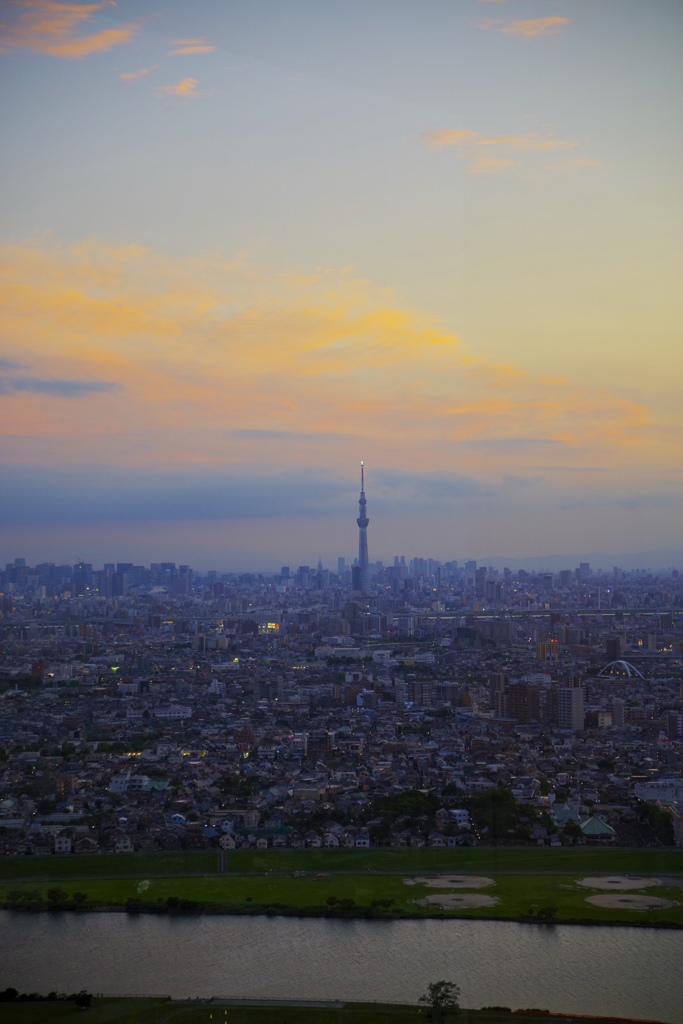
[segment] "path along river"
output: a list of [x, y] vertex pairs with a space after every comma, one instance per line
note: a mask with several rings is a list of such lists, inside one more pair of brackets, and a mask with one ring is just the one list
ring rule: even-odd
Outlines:
[[96, 993], [168, 995], [179, 998], [202, 997], [369, 1000], [415, 1002], [430, 982], [445, 979], [458, 982], [463, 1006], [504, 1005], [514, 1008], [532, 1007], [581, 1014], [630, 1016], [683, 1024], [683, 931], [575, 926], [538, 926], [501, 922], [433, 920], [390, 922], [334, 921], [327, 919], [210, 916], [185, 918], [107, 913], [73, 914], [35, 914], [0, 912], [0, 989], [11, 985], [22, 991], [73, 991], [84, 987]]

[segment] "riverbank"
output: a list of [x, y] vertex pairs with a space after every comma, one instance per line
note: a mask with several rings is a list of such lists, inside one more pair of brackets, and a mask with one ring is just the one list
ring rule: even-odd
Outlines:
[[[234, 1024], [353, 1024], [424, 1024], [428, 1010], [423, 1006], [394, 1003], [373, 1003], [255, 1000], [206, 1000], [134, 999], [95, 997], [87, 1010], [88, 1024], [201, 1024], [224, 1021]], [[564, 1024], [578, 1020], [598, 1022], [602, 1024], [656, 1024], [619, 1017], [589, 1017], [497, 1007], [477, 1009], [460, 1008], [456, 1017], [443, 1017], [444, 1022], [457, 1019], [458, 1024], [532, 1024]], [[4, 1024], [82, 1024], [84, 1011], [72, 1002], [60, 1001], [21, 1002], [1, 1003]]]
[[546, 850], [479, 850], [434, 857], [427, 851], [376, 851], [359, 858], [342, 856], [345, 851], [334, 851], [322, 859], [319, 851], [298, 852], [294, 858], [281, 853], [230, 859], [230, 871], [218, 871], [220, 862], [200, 854], [196, 856], [131, 855], [124, 857], [25, 858], [0, 862], [0, 906], [9, 910], [29, 912], [125, 911], [131, 914], [218, 914], [316, 917], [375, 920], [458, 918], [552, 924], [630, 925], [663, 928], [683, 928], [683, 857], [679, 851], [576, 850], [574, 857], [538, 857]]

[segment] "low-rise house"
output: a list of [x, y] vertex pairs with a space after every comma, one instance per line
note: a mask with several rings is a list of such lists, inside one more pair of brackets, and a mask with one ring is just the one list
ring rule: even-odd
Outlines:
[[589, 841], [596, 841], [600, 843], [609, 842], [614, 842], [616, 839], [616, 831], [608, 824], [596, 816], [592, 816], [580, 823], [581, 830], [585, 839]]
[[554, 824], [558, 827], [563, 828], [569, 821], [579, 824], [580, 818], [578, 809], [575, 805], [568, 803], [556, 803], [552, 806], [551, 817]]
[[159, 844], [157, 838], [151, 834], [147, 833], [140, 836], [137, 841], [138, 850], [150, 852], [155, 851], [159, 849]]
[[460, 828], [467, 829], [471, 827], [471, 823], [469, 810], [457, 808], [448, 810], [448, 815], [454, 820], [456, 825]]
[[76, 838], [73, 845], [74, 853], [81, 854], [96, 853], [98, 849], [98, 842], [93, 836], [81, 836]]
[[70, 835], [58, 834], [53, 837], [53, 848], [55, 854], [71, 854], [73, 849], [73, 841]]

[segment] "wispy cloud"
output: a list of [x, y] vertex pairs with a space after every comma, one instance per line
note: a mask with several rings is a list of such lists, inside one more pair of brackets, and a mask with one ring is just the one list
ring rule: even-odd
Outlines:
[[526, 19], [507, 22], [492, 18], [486, 18], [473, 22], [473, 27], [486, 31], [496, 31], [503, 34], [527, 38], [534, 38], [556, 34], [564, 30], [571, 20], [561, 16], [547, 16], [534, 19]]
[[468, 164], [468, 173], [484, 175], [489, 174], [495, 174], [512, 167], [517, 166], [519, 162], [515, 160], [500, 158], [473, 157]]
[[455, 147], [461, 157], [466, 163], [468, 172], [475, 174], [488, 174], [507, 169], [517, 164], [518, 160], [511, 158], [511, 154], [532, 153], [554, 151], [567, 151], [577, 146], [576, 142], [563, 139], [555, 134], [528, 133], [515, 135], [487, 136], [478, 131], [463, 129], [442, 129], [425, 132], [421, 140], [430, 148], [436, 151], [449, 147]]
[[11, 0], [6, 8], [10, 13], [10, 19], [0, 27], [0, 53], [16, 48], [67, 59], [79, 59], [95, 53], [105, 52], [116, 46], [129, 43], [140, 26], [135, 23], [129, 23], [115, 28], [105, 29], [86, 35], [78, 35], [78, 29], [94, 22], [96, 13], [107, 7], [116, 5], [110, 0], [89, 4], [56, 2], [58, 0]]
[[155, 95], [162, 97], [200, 98], [202, 94], [197, 90], [198, 80], [192, 77], [187, 77], [179, 81], [176, 85], [160, 86], [155, 89]]
[[86, 380], [44, 379], [33, 377], [1, 377], [0, 382], [0, 394], [8, 395], [14, 393], [31, 392], [49, 396], [68, 398], [79, 398], [96, 393], [111, 393], [117, 391], [121, 386], [114, 382]]
[[437, 150], [447, 146], [484, 147], [501, 147], [507, 149], [526, 151], [532, 151], [556, 149], [565, 150], [570, 149], [576, 146], [576, 142], [564, 140], [554, 134], [529, 133], [518, 135], [492, 136], [488, 137], [477, 131], [457, 129], [448, 129], [431, 131], [424, 133], [423, 137], [427, 145]]
[[549, 171], [561, 171], [572, 170], [578, 168], [604, 168], [606, 165], [604, 161], [597, 159], [586, 157], [580, 157], [576, 156], [567, 158], [554, 163], [544, 164], [542, 170]]
[[215, 51], [215, 46], [211, 44], [204, 38], [198, 39], [181, 39], [172, 41], [171, 45], [175, 48], [170, 51], [170, 55], [194, 55], [210, 53]]
[[476, 438], [467, 442], [467, 444], [486, 447], [495, 447], [504, 446], [510, 448], [516, 448], [528, 445], [556, 445], [564, 443], [556, 438], [536, 437], [513, 437], [505, 438], [498, 437], [494, 438]]
[[122, 81], [129, 82], [133, 82], [149, 75], [158, 68], [158, 64], [153, 66], [135, 71], [120, 73], [119, 77]]
[[0, 358], [0, 372], [3, 372], [17, 370], [22, 370], [27, 368], [27, 366], [15, 360], [7, 358]]

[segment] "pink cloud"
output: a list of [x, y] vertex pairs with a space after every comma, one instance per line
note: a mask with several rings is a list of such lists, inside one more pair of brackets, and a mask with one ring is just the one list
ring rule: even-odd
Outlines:
[[170, 55], [194, 55], [214, 52], [215, 47], [203, 38], [198, 39], [180, 39], [172, 41], [171, 45], [175, 47], [170, 53]]
[[176, 85], [168, 86], [160, 86], [155, 91], [156, 95], [161, 96], [174, 96], [184, 98], [199, 98], [202, 94], [197, 91], [198, 79], [191, 77], [187, 77], [179, 81]]
[[118, 75], [122, 81], [129, 82], [136, 81], [143, 77], [150, 75], [159, 65], [155, 65], [149, 68], [145, 68], [135, 71], [122, 73]]
[[486, 136], [481, 132], [465, 129], [442, 129], [429, 131], [423, 134], [422, 140], [430, 148], [437, 151], [447, 147], [455, 147], [466, 163], [468, 173], [479, 174], [491, 174], [507, 169], [518, 164], [519, 160], [511, 159], [511, 154], [529, 152], [565, 151], [575, 148], [576, 143], [562, 138], [554, 134], [531, 133], [497, 136]]
[[108, 6], [114, 5], [111, 0], [91, 4], [61, 3], [54, 0], [11, 0], [9, 7], [19, 12], [15, 18], [2, 26], [0, 38], [0, 51], [21, 49], [66, 59], [80, 59], [95, 53], [105, 52], [117, 45], [123, 45], [131, 41], [139, 26], [131, 23], [112, 29], [105, 29], [89, 35], [77, 35], [78, 28], [93, 21], [96, 13]]
[[[518, 20], [511, 22], [506, 22], [493, 18], [482, 19], [473, 23], [474, 27], [486, 31], [496, 31], [500, 33], [527, 38], [535, 38], [559, 33], [570, 23], [570, 19], [560, 16], [547, 16], [542, 18]], [[496, 2], [496, 0], [485, 0], [485, 2]]]

